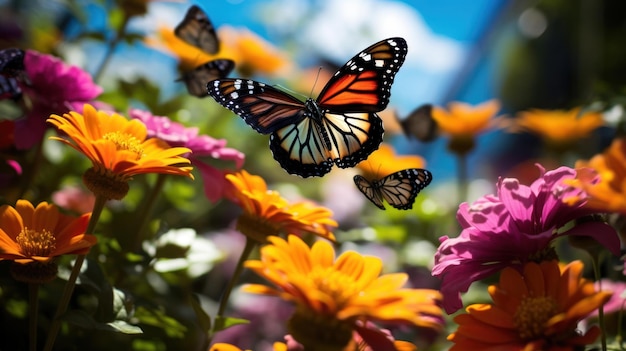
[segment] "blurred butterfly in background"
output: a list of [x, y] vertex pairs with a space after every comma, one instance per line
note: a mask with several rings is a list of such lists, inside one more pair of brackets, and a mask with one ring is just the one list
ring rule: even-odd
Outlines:
[[25, 50], [14, 48], [10, 48], [6, 49], [0, 50], [0, 100], [7, 99], [17, 100], [21, 97], [22, 91], [19, 85], [18, 81], [22, 81], [28, 84], [28, 78], [26, 75], [24, 63]]
[[[194, 5], [189, 8], [184, 19], [175, 27], [174, 32], [176, 36], [187, 43], [196, 47], [209, 54], [215, 55], [219, 50], [219, 41], [213, 25], [206, 14], [200, 7]], [[183, 81], [189, 93], [197, 97], [207, 97], [206, 90], [206, 82], [219, 78], [226, 77], [234, 69], [235, 64], [232, 60], [226, 59], [217, 59], [202, 64], [190, 71], [183, 72], [182, 77], [177, 81]]]
[[429, 142], [435, 140], [437, 137], [439, 132], [437, 123], [432, 116], [432, 104], [424, 104], [412, 111], [406, 118], [402, 119], [396, 114], [396, 118], [400, 124], [404, 132], [407, 137], [414, 137], [423, 142]]
[[369, 181], [361, 175], [354, 175], [354, 181], [358, 189], [373, 203], [382, 210], [386, 210], [383, 204], [383, 199], [389, 203], [392, 207], [403, 210], [411, 209], [416, 198], [420, 191], [430, 184], [432, 179], [432, 175], [430, 171], [423, 169], [411, 168], [395, 172], [382, 178]]
[[244, 79], [217, 79], [207, 84], [208, 93], [219, 103], [237, 114], [249, 125], [261, 134], [270, 134], [270, 148], [274, 157], [287, 172], [303, 177], [322, 176], [329, 172], [334, 164], [341, 168], [352, 167], [368, 157], [370, 153], [377, 149], [382, 141], [384, 131], [381, 118], [375, 113], [385, 109], [389, 101], [391, 86], [395, 76], [405, 59], [408, 46], [403, 38], [389, 38], [376, 43], [356, 55], [336, 72], [322, 90], [316, 100], [309, 98], [304, 102], [283, 91], [256, 81]]

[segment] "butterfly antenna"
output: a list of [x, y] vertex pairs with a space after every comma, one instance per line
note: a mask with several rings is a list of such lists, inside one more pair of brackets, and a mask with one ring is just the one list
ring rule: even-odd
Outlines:
[[312, 97], [313, 93], [313, 92], [318, 81], [322, 70], [323, 69], [322, 66], [319, 66], [318, 69], [314, 82], [314, 83], [309, 94], [309, 97]]

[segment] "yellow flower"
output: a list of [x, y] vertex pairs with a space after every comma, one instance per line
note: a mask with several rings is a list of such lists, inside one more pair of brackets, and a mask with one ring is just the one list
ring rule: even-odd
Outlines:
[[286, 72], [290, 66], [290, 62], [284, 53], [280, 52], [277, 48], [256, 34], [245, 28], [238, 29], [227, 26], [221, 26], [218, 31], [218, 36], [221, 40], [221, 44], [224, 48], [225, 52], [234, 52], [232, 57], [225, 56], [224, 58], [229, 58], [236, 62], [236, 68], [241, 75], [245, 77], [249, 77], [255, 74], [276, 75]]
[[93, 106], [85, 104], [83, 114], [72, 111], [61, 116], [52, 114], [47, 121], [53, 124], [61, 131], [65, 133], [70, 138], [50, 137], [64, 143], [82, 153], [92, 161], [93, 167], [83, 174], [83, 179], [86, 185], [94, 194], [104, 196], [108, 199], [122, 199], [128, 191], [128, 182], [134, 175], [148, 173], [156, 173], [186, 176], [193, 179], [189, 160], [181, 156], [189, 152], [189, 149], [180, 147], [170, 148], [167, 143], [157, 138], [146, 139], [147, 135], [146, 126], [138, 120], [128, 120], [124, 117], [115, 113], [109, 114], [103, 111], [97, 111]]
[[70, 254], [86, 254], [97, 241], [96, 236], [84, 234], [91, 215], [91, 213], [86, 213], [79, 217], [74, 217], [62, 214], [55, 205], [42, 202], [35, 207], [28, 200], [18, 200], [15, 207], [4, 205], [0, 207], [0, 260], [11, 260], [19, 265], [12, 267], [12, 273], [18, 280], [32, 282], [48, 281], [56, 277], [56, 265], [48, 266], [55, 257]]
[[317, 241], [311, 248], [297, 236], [290, 235], [287, 240], [274, 236], [267, 238], [271, 244], [261, 248], [261, 260], [247, 260], [244, 265], [273, 284], [275, 288], [263, 285], [253, 284], [244, 286], [244, 291], [261, 294], [278, 296], [296, 304], [296, 310], [288, 322], [288, 332], [307, 350], [340, 350], [353, 341], [353, 333], [361, 322], [372, 321], [409, 324], [440, 329], [437, 317], [441, 317], [441, 311], [437, 304], [441, 297], [436, 290], [401, 288], [407, 280], [407, 275], [403, 273], [380, 275], [382, 268], [382, 262], [378, 257], [364, 256], [352, 251], [345, 252], [336, 258], [334, 248], [328, 241]]
[[148, 45], [159, 48], [164, 45], [166, 50], [178, 57], [180, 68], [186, 71], [190, 70], [206, 62], [217, 59], [230, 59], [234, 61], [236, 68], [243, 77], [248, 77], [254, 74], [276, 75], [287, 69], [289, 65], [289, 61], [283, 53], [254, 33], [246, 29], [237, 29], [227, 26], [220, 27], [216, 32], [220, 42], [220, 50], [214, 55], [208, 54], [200, 49], [185, 42], [176, 36], [172, 28], [161, 26], [158, 31], [161, 40], [147, 39]]
[[455, 344], [450, 350], [477, 350], [496, 349], [504, 351], [533, 350], [552, 351], [577, 350], [593, 342], [601, 332], [597, 326], [593, 326], [583, 335], [577, 328], [578, 323], [608, 300], [612, 293], [606, 291], [596, 292], [593, 282], [582, 278], [583, 264], [578, 260], [565, 266], [559, 265], [557, 261], [545, 261], [540, 264], [534, 263], [526, 264], [522, 273], [507, 267], [501, 274], [499, 284], [488, 287], [493, 300], [493, 304], [477, 304], [466, 307], [467, 314], [458, 315], [454, 320], [459, 326], [457, 330], [447, 338]]
[[597, 112], [591, 112], [581, 113], [581, 108], [574, 108], [570, 110], [547, 110], [535, 109], [519, 113], [516, 118], [512, 127], [512, 131], [524, 130], [542, 137], [545, 141], [553, 145], [565, 147], [587, 136], [595, 129], [603, 125], [602, 115]]
[[398, 171], [411, 168], [425, 168], [425, 161], [422, 157], [414, 155], [396, 155], [394, 149], [391, 145], [383, 143], [376, 151], [372, 152], [368, 158], [356, 165], [366, 179], [378, 179]]
[[437, 123], [438, 127], [441, 132], [449, 135], [450, 138], [449, 149], [456, 153], [463, 154], [471, 150], [474, 146], [474, 138], [481, 133], [493, 128], [501, 128], [504, 121], [500, 118], [494, 118], [500, 109], [500, 103], [494, 99], [475, 106], [460, 102], [450, 102], [448, 105], [448, 110], [435, 106], [432, 109], [432, 117]]
[[337, 227], [337, 222], [332, 219], [332, 211], [326, 208], [318, 206], [310, 202], [302, 202], [290, 203], [277, 192], [268, 190], [265, 181], [260, 176], [252, 175], [243, 170], [233, 174], [228, 174], [226, 178], [231, 186], [226, 192], [229, 199], [240, 206], [244, 212], [239, 218], [237, 224], [238, 230], [250, 238], [258, 242], [264, 243], [267, 236], [290, 233], [311, 233], [334, 241], [335, 237], [330, 230], [331, 227]]
[[[585, 206], [603, 212], [613, 212], [626, 214], [626, 138], [620, 138], [614, 140], [610, 146], [604, 153], [596, 155], [588, 161], [580, 160], [576, 162], [577, 175], [576, 179], [569, 181], [568, 184], [582, 189], [588, 196], [587, 202]], [[575, 203], [581, 199], [571, 197], [564, 200], [568, 203]]]

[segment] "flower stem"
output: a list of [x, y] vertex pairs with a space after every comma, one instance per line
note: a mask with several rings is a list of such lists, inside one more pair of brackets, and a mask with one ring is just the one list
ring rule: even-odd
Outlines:
[[38, 313], [39, 306], [38, 293], [40, 284], [36, 283], [29, 283], [29, 315], [30, 313], [29, 322], [29, 351], [37, 351], [37, 335]]
[[158, 196], [160, 195], [164, 186], [167, 176], [166, 174], [158, 174], [156, 182], [154, 185], [152, 190], [149, 195], [145, 200], [142, 205], [141, 211], [139, 215], [139, 226], [136, 232], [135, 239], [133, 246], [133, 251], [137, 252], [140, 249], [142, 241], [146, 238], [144, 233], [149, 223], [151, 218], [151, 214], [153, 209], [156, 204]]
[[113, 55], [113, 53], [116, 47], [122, 39], [124, 35], [130, 18], [125, 14], [123, 20], [120, 26], [116, 32], [115, 37], [108, 43], [105, 55], [100, 65], [97, 69], [93, 76], [93, 80], [97, 82], [99, 81], [106, 67], [110, 61]]
[[[55, 340], [61, 325], [61, 320], [60, 318], [66, 311], [75, 286], [76, 281], [86, 257], [86, 255], [78, 255], [74, 264], [73, 268], [62, 295], [49, 330], [44, 351], [50, 351], [54, 345]], [[107, 200], [101, 196], [96, 196], [96, 200], [92, 212], [85, 234], [93, 234], [93, 232]]]
[[[216, 321], [222, 318], [226, 309], [231, 293], [243, 270], [244, 263], [248, 258], [253, 250], [256, 246], [257, 242], [251, 239], [247, 238], [245, 246], [236, 265], [234, 273], [221, 297], [216, 317]], [[212, 326], [211, 331], [208, 337], [205, 345], [207, 350], [214, 335], [217, 331], [221, 330], [223, 323], [214, 322]]]
[[468, 175], [467, 152], [462, 154], [457, 154], [458, 174], [457, 176], [458, 180], [458, 204], [463, 202], [468, 201]]
[[[600, 305], [598, 309], [598, 316], [599, 326], [601, 330], [601, 340], [602, 350], [605, 351], [607, 350], [606, 333], [606, 328], [604, 314], [604, 305]], [[602, 291], [602, 285], [599, 264], [600, 259], [598, 254], [591, 254], [594, 274], [595, 279], [598, 285], [598, 291]]]

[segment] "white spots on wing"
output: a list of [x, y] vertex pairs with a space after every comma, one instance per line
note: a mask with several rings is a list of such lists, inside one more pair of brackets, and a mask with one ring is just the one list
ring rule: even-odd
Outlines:
[[234, 100], [234, 99], [238, 99], [239, 97], [239, 93], [237, 91], [233, 91], [230, 95], [230, 98]]

